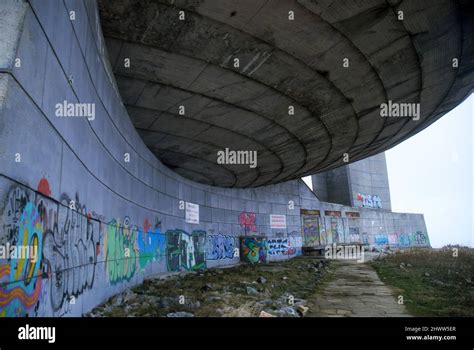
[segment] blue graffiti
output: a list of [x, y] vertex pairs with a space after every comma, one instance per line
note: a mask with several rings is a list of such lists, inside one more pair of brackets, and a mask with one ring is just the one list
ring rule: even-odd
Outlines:
[[235, 237], [219, 234], [217, 235], [208, 235], [206, 238], [206, 259], [208, 260], [231, 259], [235, 258], [234, 257], [236, 245], [235, 242]]
[[400, 246], [409, 246], [410, 244], [410, 242], [409, 235], [404, 233], [400, 233], [398, 237], [398, 242]]
[[160, 260], [165, 257], [166, 253], [166, 236], [160, 232], [160, 228], [156, 228], [153, 230], [151, 229], [146, 232], [139, 230], [138, 235], [138, 242], [139, 254], [140, 266], [142, 270], [150, 263], [154, 261]]
[[374, 243], [377, 245], [385, 245], [389, 243], [388, 236], [386, 234], [382, 233], [380, 234], [376, 234], [374, 237]]

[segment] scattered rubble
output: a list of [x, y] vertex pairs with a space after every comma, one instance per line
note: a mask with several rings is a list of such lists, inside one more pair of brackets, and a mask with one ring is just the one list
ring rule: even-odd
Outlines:
[[247, 264], [225, 269], [210, 269], [193, 273], [182, 273], [145, 280], [141, 285], [110, 298], [107, 302], [97, 307], [85, 316], [96, 317], [253, 317], [306, 317], [310, 312], [312, 299], [317, 288], [321, 286], [321, 279], [327, 275], [330, 262], [317, 257], [298, 257], [289, 260], [265, 264], [253, 265]]

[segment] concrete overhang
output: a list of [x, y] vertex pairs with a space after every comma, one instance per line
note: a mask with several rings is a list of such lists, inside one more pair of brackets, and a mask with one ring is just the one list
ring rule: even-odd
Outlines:
[[[101, 23], [118, 87], [133, 123], [146, 144], [162, 162], [183, 176], [199, 182], [226, 187], [254, 187], [282, 182], [341, 166], [347, 153], [350, 163], [386, 150], [424, 129], [457, 105], [472, 91], [474, 84], [474, 7], [472, 1], [455, 0], [368, 0], [356, 2], [352, 0], [279, 0], [169, 0], [100, 0]], [[257, 167], [217, 163], [217, 151], [230, 150], [257, 151]], [[420, 117], [381, 117], [380, 105], [387, 102], [420, 104]], [[289, 106], [294, 107], [294, 115], [289, 114]], [[186, 115], [179, 115], [181, 105]]]

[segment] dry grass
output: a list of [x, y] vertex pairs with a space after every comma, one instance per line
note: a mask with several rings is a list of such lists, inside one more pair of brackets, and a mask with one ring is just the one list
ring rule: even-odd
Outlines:
[[[400, 252], [375, 261], [371, 264], [376, 270], [383, 282], [401, 290], [404, 298], [404, 303], [411, 314], [419, 316], [474, 316], [474, 249], [455, 246], [449, 246], [442, 249], [414, 249]], [[456, 255], [453, 249], [457, 249], [457, 257]]]

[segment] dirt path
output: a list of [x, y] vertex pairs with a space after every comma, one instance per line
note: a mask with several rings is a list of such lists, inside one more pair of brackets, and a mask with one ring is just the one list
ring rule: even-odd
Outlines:
[[310, 308], [312, 311], [309, 316], [334, 317], [403, 317], [410, 316], [403, 305], [399, 305], [395, 296], [397, 294], [382, 282], [372, 268], [364, 264], [345, 262], [337, 263], [342, 265], [335, 270], [333, 278], [323, 289], [318, 295]]

